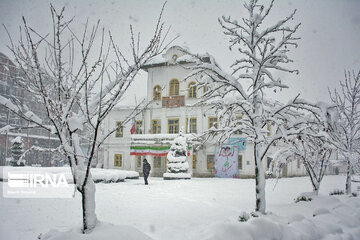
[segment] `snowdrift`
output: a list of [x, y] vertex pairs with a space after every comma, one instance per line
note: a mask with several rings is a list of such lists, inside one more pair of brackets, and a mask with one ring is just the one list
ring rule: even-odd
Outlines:
[[115, 239], [138, 240], [151, 240], [151, 238], [146, 235], [135, 228], [130, 226], [122, 225], [115, 225], [110, 223], [102, 222], [98, 222], [97, 226], [91, 233], [87, 234], [82, 234], [80, 230], [81, 227], [75, 228], [68, 231], [63, 232], [56, 230], [51, 230], [45, 234], [38, 237], [42, 240], [86, 240]]

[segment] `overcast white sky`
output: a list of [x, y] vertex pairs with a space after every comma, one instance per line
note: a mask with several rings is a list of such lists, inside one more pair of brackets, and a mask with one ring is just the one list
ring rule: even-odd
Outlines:
[[[328, 87], [333, 88], [338, 86], [338, 81], [343, 79], [344, 69], [351, 69], [360, 70], [360, 0], [277, 0], [269, 19], [270, 23], [276, 22], [296, 9], [295, 22], [301, 22], [301, 27], [297, 35], [302, 38], [299, 42], [299, 47], [292, 52], [292, 57], [295, 62], [294, 66], [301, 71], [299, 75], [281, 74], [283, 81], [289, 85], [290, 89], [282, 93], [287, 97], [295, 96], [299, 91], [303, 97], [313, 101], [328, 101]], [[243, 0], [168, 0], [164, 16], [167, 25], [171, 25], [171, 36], [180, 36], [175, 43], [181, 46], [185, 46], [195, 53], [203, 53], [208, 52], [214, 56], [219, 64], [225, 68], [231, 64], [234, 59], [229, 53], [227, 39], [222, 33], [217, 18], [223, 15], [239, 19], [244, 16]], [[59, 0], [53, 1], [56, 8], [65, 5], [69, 16], [76, 16], [75, 21], [80, 30], [87, 18], [94, 23], [100, 18], [102, 25], [109, 29], [122, 46], [128, 46], [128, 34], [129, 24], [133, 24], [137, 31], [141, 31], [144, 39], [151, 34], [163, 1], [155, 0], [95, 0], [82, 0], [74, 1]], [[48, 0], [0, 0], [0, 23], [5, 24], [14, 38], [18, 35], [18, 27], [21, 23], [21, 16], [25, 16], [30, 25], [44, 33], [50, 31], [51, 23]], [[3, 28], [0, 28], [0, 51], [12, 58], [5, 45], [9, 43], [8, 39]], [[144, 94], [146, 74], [144, 72], [135, 83], [133, 89]], [[269, 0], [262, 0], [261, 3], [267, 4]]]

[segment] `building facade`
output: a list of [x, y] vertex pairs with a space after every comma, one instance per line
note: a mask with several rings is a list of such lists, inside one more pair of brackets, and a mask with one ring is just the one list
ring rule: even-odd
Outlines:
[[[146, 158], [152, 166], [151, 176], [161, 177], [166, 170], [166, 156], [173, 140], [182, 129], [189, 140], [212, 127], [217, 127], [218, 115], [204, 107], [195, 105], [204, 89], [197, 88], [195, 78], [189, 78], [185, 79], [191, 71], [190, 67], [194, 64], [194, 59], [189, 55], [185, 54], [181, 47], [173, 46], [164, 54], [154, 59], [143, 68], [148, 73], [146, 102], [151, 103], [142, 114], [137, 116], [135, 121], [130, 121], [113, 134], [105, 141], [103, 149], [103, 168], [114, 168], [137, 171], [141, 173], [142, 159]], [[215, 173], [215, 151], [219, 144], [213, 140], [200, 144], [189, 141], [188, 159], [193, 177], [212, 177]], [[252, 143], [240, 134], [232, 136], [232, 141], [243, 142], [238, 148], [237, 164], [238, 172], [236, 177], [245, 178], [254, 176], [254, 165]], [[119, 125], [131, 112], [132, 108], [119, 108], [110, 113], [105, 122], [104, 129], [108, 131]], [[296, 176], [305, 175], [305, 170], [302, 165], [295, 162], [285, 167], [283, 171], [283, 176]], [[267, 169], [272, 160], [270, 156], [264, 163], [264, 168]], [[135, 133], [131, 134], [132, 123], [135, 122]], [[203, 61], [209, 56], [203, 56]]]
[[[57, 137], [51, 134], [46, 130], [39, 127], [34, 127], [28, 122], [9, 110], [4, 106], [0, 104], [0, 129], [6, 126], [12, 126], [11, 130], [0, 132], [0, 165], [8, 165], [8, 162], [11, 157], [11, 141], [17, 137], [21, 137], [24, 144], [24, 152], [34, 146], [44, 149], [52, 149], [58, 147], [60, 143]], [[17, 85], [17, 80], [24, 79], [24, 75], [20, 69], [4, 54], [0, 53], [0, 95], [20, 105], [20, 106], [26, 103], [30, 110], [46, 122], [47, 117], [44, 106], [36, 100], [36, 98]], [[52, 153], [48, 151], [28, 151], [25, 156], [25, 165], [34, 165], [51, 166], [59, 164], [64, 159], [56, 153]]]

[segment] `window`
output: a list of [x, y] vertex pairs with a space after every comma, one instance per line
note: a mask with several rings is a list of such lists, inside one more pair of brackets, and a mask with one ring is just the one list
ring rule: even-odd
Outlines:
[[137, 168], [141, 168], [141, 164], [142, 160], [141, 161], [141, 156], [136, 156], [136, 164]]
[[197, 159], [196, 154], [193, 154], [192, 157], [192, 168], [195, 169], [196, 169]]
[[154, 168], [161, 168], [161, 162], [162, 160], [160, 156], [155, 156], [154, 159]]
[[238, 169], [241, 170], [243, 169], [243, 156], [242, 155], [238, 155]]
[[197, 87], [195, 85], [197, 84], [194, 82], [190, 82], [188, 85], [188, 98], [196, 98], [197, 96]]
[[115, 137], [123, 137], [123, 128], [122, 123], [121, 121], [117, 121], [115, 125], [116, 125], [117, 128], [115, 132]]
[[169, 84], [169, 96], [178, 96], [179, 94], [179, 81], [176, 79], [172, 79]]
[[270, 136], [271, 134], [271, 123], [269, 122], [265, 125], [267, 125], [267, 136]]
[[187, 117], [186, 122], [186, 133], [197, 133], [197, 119], [195, 118], [190, 118], [190, 126], [189, 124], [189, 120]]
[[156, 101], [161, 100], [161, 92], [162, 90], [160, 86], [158, 85], [156, 85], [153, 89], [153, 100]]
[[208, 128], [211, 129], [209, 128], [213, 127], [217, 128], [217, 117], [209, 117], [208, 122]]
[[114, 154], [114, 166], [117, 167], [122, 167], [122, 154]]
[[142, 134], [142, 122], [144, 121], [140, 120], [136, 120], [135, 125], [135, 134]]
[[168, 133], [172, 134], [179, 133], [179, 119], [169, 119], [168, 122]]
[[161, 133], [161, 121], [159, 120], [152, 120], [152, 133], [155, 134]]
[[[242, 125], [242, 123], [240, 121], [242, 120], [242, 116], [243, 115], [240, 114], [236, 115], [236, 127], [238, 127]], [[237, 130], [236, 129], [235, 134], [242, 134], [241, 130]]]
[[214, 155], [207, 155], [207, 169], [209, 170], [213, 170], [214, 168]]
[[267, 167], [269, 170], [271, 163], [272, 165], [273, 159], [274, 158], [268, 157], [267, 157]]
[[208, 90], [208, 87], [206, 83], [204, 86], [203, 84], [203, 91], [204, 95]]

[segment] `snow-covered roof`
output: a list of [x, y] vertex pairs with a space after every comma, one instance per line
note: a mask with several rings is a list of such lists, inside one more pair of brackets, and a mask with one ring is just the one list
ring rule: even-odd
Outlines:
[[160, 55], [157, 56], [149, 60], [147, 64], [142, 67], [145, 71], [150, 68], [164, 66], [179, 64], [183, 64], [194, 63], [199, 60], [199, 58], [203, 61], [209, 61], [210, 57], [209, 54], [195, 55], [190, 53], [189, 49], [175, 45], [175, 46], [170, 47], [164, 54]]
[[[178, 134], [134, 134], [135, 135], [131, 135], [131, 143], [134, 144], [138, 145], [139, 144], [143, 145], [144, 143], [145, 145], [152, 144], [171, 144], [174, 140], [176, 138], [180, 135]], [[193, 135], [191, 134], [184, 134], [186, 138], [187, 137], [189, 138]]]

